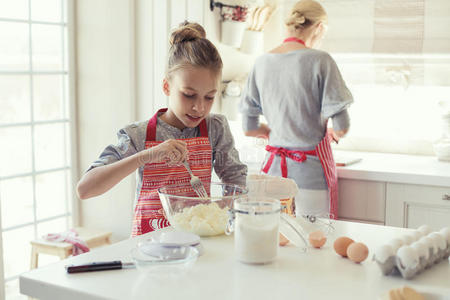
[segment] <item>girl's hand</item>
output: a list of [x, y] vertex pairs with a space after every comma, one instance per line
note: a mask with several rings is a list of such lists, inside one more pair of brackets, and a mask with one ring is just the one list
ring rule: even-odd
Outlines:
[[144, 150], [144, 163], [149, 163], [166, 162], [170, 165], [176, 165], [186, 160], [188, 152], [185, 142], [173, 139], [170, 139], [163, 142], [158, 145], [148, 149]]

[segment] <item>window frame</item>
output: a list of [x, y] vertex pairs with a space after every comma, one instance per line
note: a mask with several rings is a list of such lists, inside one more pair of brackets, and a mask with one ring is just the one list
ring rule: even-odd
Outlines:
[[[75, 73], [76, 61], [75, 56], [76, 52], [75, 33], [75, 0], [59, 0], [61, 4], [61, 18], [60, 22], [40, 21], [31, 20], [33, 0], [28, 0], [28, 19], [0, 18], [0, 23], [19, 23], [28, 24], [28, 70], [8, 71], [0, 71], [0, 75], [10, 76], [25, 75], [29, 78], [29, 96], [30, 120], [26, 122], [13, 122], [0, 124], [0, 128], [26, 127], [31, 129], [31, 172], [12, 174], [0, 177], [0, 181], [24, 177], [32, 177], [33, 213], [33, 221], [17, 224], [3, 229], [0, 216], [0, 228], [2, 235], [0, 239], [0, 276], [2, 284], [0, 288], [0, 295], [5, 295], [5, 284], [18, 278], [20, 274], [6, 277], [4, 271], [5, 262], [3, 258], [3, 233], [16, 229], [33, 226], [34, 232], [34, 238], [38, 238], [38, 225], [51, 220], [64, 219], [68, 228], [79, 225], [79, 207], [74, 186], [79, 176], [78, 171], [77, 115], [76, 94], [75, 90], [76, 84]], [[36, 161], [34, 133], [35, 125], [54, 124], [62, 124], [69, 127], [68, 130], [64, 129], [64, 149], [70, 148], [70, 157], [66, 157], [68, 151], [64, 150], [65, 166], [36, 171], [35, 159]], [[35, 75], [61, 75], [61, 83], [62, 111], [68, 110], [68, 114], [56, 119], [41, 121], [34, 120], [33, 81]], [[61, 69], [56, 71], [33, 71], [33, 33], [32, 28], [34, 24], [57, 26], [61, 33]], [[64, 213], [45, 218], [38, 219], [37, 213], [36, 190], [36, 176], [56, 171], [65, 171], [65, 208]], [[71, 179], [69, 183], [69, 173]]]

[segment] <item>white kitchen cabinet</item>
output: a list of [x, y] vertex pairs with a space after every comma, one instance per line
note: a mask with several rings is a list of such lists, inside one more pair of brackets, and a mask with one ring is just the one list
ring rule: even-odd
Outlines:
[[339, 219], [353, 221], [377, 224], [383, 225], [385, 222], [385, 190], [386, 184], [383, 182], [348, 179], [339, 179], [339, 198], [338, 211]]
[[387, 183], [386, 188], [386, 225], [392, 226], [412, 228], [416, 228], [423, 224], [428, 224], [433, 230], [438, 230], [444, 227], [450, 226], [450, 187], [444, 187], [424, 185], [393, 183]]

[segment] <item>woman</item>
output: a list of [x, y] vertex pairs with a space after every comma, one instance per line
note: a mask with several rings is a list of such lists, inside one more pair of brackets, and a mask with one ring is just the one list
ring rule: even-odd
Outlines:
[[[269, 139], [268, 151], [262, 171], [271, 175], [294, 178], [300, 190], [295, 202], [297, 215], [321, 215], [330, 213], [333, 218], [337, 218], [337, 176], [329, 140], [337, 141], [347, 133], [349, 126], [348, 106], [354, 101], [341, 76], [336, 64], [330, 55], [325, 52], [316, 49], [326, 32], [327, 26], [327, 14], [320, 4], [312, 0], [302, 0], [295, 4], [286, 23], [287, 27], [287, 35], [282, 44], [257, 59], [248, 79], [245, 91], [241, 100], [240, 109], [243, 115], [243, 128], [247, 136], [264, 137]], [[268, 125], [259, 122], [259, 115], [265, 115]], [[327, 132], [328, 119], [332, 119], [333, 128]]]

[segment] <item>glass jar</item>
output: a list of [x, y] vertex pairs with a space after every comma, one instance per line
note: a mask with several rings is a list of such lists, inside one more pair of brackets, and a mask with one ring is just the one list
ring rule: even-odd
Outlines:
[[231, 234], [234, 230], [234, 247], [237, 260], [245, 263], [254, 264], [265, 264], [273, 261], [277, 258], [279, 244], [280, 220], [284, 229], [283, 234], [287, 235], [294, 244], [303, 249], [307, 246], [303, 231], [297, 223], [289, 220], [290, 216], [281, 213], [281, 208], [280, 200], [272, 198], [262, 197], [249, 197], [238, 199], [234, 202], [234, 207], [230, 212], [226, 233]]

